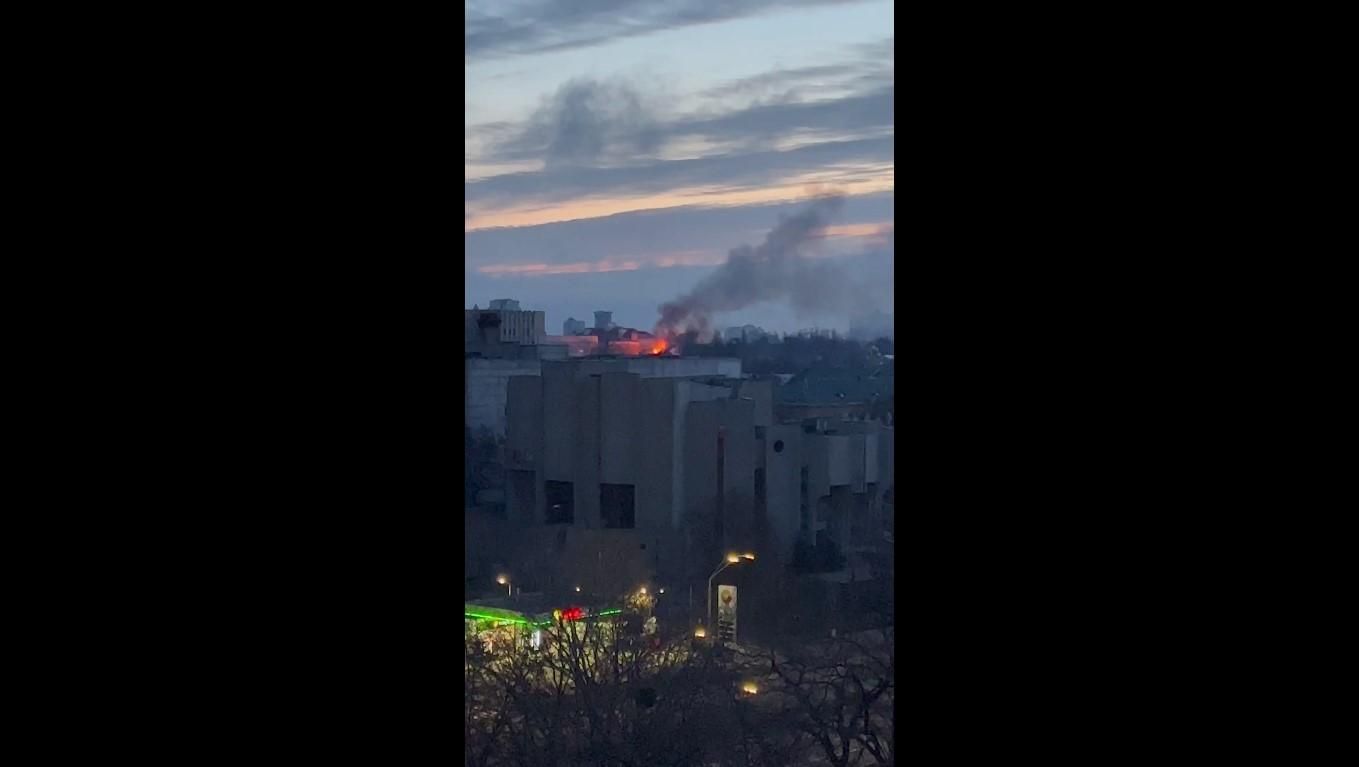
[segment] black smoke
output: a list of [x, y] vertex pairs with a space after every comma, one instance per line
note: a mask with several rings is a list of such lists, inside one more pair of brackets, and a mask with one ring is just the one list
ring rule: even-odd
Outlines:
[[651, 106], [639, 90], [624, 82], [604, 82], [588, 79], [575, 79], [565, 83], [534, 112], [523, 132], [502, 148], [512, 157], [543, 157], [548, 168], [568, 168], [591, 167], [610, 160], [631, 159], [653, 153], [661, 143], [661, 133]]
[[781, 220], [759, 246], [744, 245], [730, 251], [726, 262], [685, 295], [661, 306], [657, 332], [667, 336], [690, 334], [705, 337], [711, 335], [713, 315], [739, 310], [762, 302], [787, 301], [797, 314], [821, 314], [855, 309], [858, 292], [837, 265], [828, 261], [808, 258], [809, 251], [822, 237], [831, 218], [843, 204], [842, 196], [827, 196], [814, 201], [807, 210]]

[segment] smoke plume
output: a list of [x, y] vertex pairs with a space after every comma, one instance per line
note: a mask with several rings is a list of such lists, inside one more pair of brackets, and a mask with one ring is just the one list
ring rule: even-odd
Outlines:
[[744, 245], [730, 251], [726, 262], [685, 295], [661, 306], [657, 335], [671, 336], [695, 334], [702, 339], [711, 335], [713, 315], [739, 310], [761, 302], [787, 301], [798, 315], [854, 309], [856, 293], [841, 270], [831, 263], [807, 258], [808, 247], [819, 240], [830, 218], [843, 205], [843, 197], [837, 195], [818, 198], [807, 210], [782, 220], [757, 247]]
[[605, 161], [633, 158], [651, 153], [660, 145], [661, 135], [651, 102], [636, 88], [625, 82], [605, 82], [589, 79], [575, 79], [565, 83], [533, 113], [523, 133], [501, 148], [525, 155], [543, 157], [548, 167], [572, 167], [593, 166]]

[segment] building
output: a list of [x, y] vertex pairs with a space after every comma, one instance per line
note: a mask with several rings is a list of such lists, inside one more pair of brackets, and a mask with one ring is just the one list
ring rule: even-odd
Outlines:
[[888, 360], [884, 364], [868, 369], [813, 368], [793, 376], [778, 388], [777, 408], [779, 420], [786, 422], [802, 423], [810, 419], [835, 420], [881, 420], [887, 405], [893, 397], [894, 378], [892, 362]]
[[612, 315], [612, 311], [606, 311], [601, 310], [593, 312], [595, 320], [594, 327], [597, 331], [606, 331], [613, 327]]
[[546, 336], [544, 311], [520, 310], [518, 302], [508, 299], [498, 299], [492, 302], [491, 308], [465, 310], [465, 346], [469, 352], [487, 352], [489, 347], [500, 345], [541, 345]]
[[583, 334], [586, 329], [586, 323], [581, 320], [577, 320], [573, 318], [568, 318], [563, 325], [563, 336], [574, 336]]
[[[517, 376], [539, 376], [544, 360], [563, 360], [576, 351], [565, 345], [545, 344], [531, 347], [513, 347], [520, 354], [513, 356], [496, 354], [490, 357], [474, 356], [465, 359], [465, 425], [474, 430], [488, 430], [495, 438], [504, 438], [506, 434], [506, 411], [510, 378]], [[612, 371], [631, 372], [645, 378], [658, 378], [704, 376], [741, 376], [741, 363], [738, 359], [637, 356], [616, 358], [577, 358], [573, 364], [588, 366], [590, 372]]]
[[[542, 363], [541, 375], [511, 377], [508, 391], [506, 454], [507, 523], [519, 527], [520, 567], [535, 571], [536, 585], [550, 591], [569, 582], [583, 582], [587, 591], [614, 593], [648, 581], [692, 585], [723, 544], [717, 509], [749, 507], [753, 500], [756, 398], [733, 398], [733, 386], [741, 387], [740, 371], [738, 359], [641, 357]], [[772, 390], [764, 399], [764, 420], [772, 413]], [[703, 368], [718, 370], [719, 375], [704, 375]]]
[[829, 551], [843, 557], [852, 572], [854, 547], [881, 519], [884, 498], [892, 483], [892, 429], [875, 422], [778, 423], [775, 419], [775, 381], [729, 376], [646, 377], [618, 363], [698, 362], [694, 359], [640, 358], [631, 360], [543, 361], [539, 377], [517, 376], [509, 379], [506, 444], [506, 521], [520, 547], [517, 565], [537, 588], [551, 590], [579, 580], [596, 592], [616, 593], [634, 584], [663, 583], [697, 596], [700, 609], [711, 566], [728, 550], [755, 551], [783, 566], [796, 564], [801, 551]]

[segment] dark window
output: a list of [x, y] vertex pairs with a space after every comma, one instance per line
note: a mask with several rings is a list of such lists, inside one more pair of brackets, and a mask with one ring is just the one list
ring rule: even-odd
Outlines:
[[809, 468], [803, 467], [800, 472], [800, 513], [801, 529], [805, 532], [810, 530], [809, 478]]
[[773, 446], [774, 452], [779, 453], [783, 452], [784, 446], [784, 442], [781, 440], [776, 440]]
[[547, 480], [544, 484], [545, 488], [545, 520], [546, 524], [574, 524], [574, 490], [572, 482]]
[[635, 527], [635, 486], [620, 484], [600, 484], [600, 505], [603, 527], [630, 529]]
[[756, 468], [754, 474], [754, 481], [755, 503], [757, 511], [763, 511], [766, 499], [766, 470], [762, 468]]

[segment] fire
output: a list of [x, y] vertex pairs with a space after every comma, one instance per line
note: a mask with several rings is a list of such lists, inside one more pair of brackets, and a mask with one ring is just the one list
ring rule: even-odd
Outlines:
[[653, 334], [629, 329], [624, 336], [602, 343], [600, 337], [594, 335], [584, 336], [562, 336], [557, 343], [564, 343], [569, 349], [569, 356], [575, 357], [602, 355], [629, 356], [627, 357], [678, 355], [679, 350], [672, 337]]
[[619, 340], [608, 342], [608, 353], [623, 356], [661, 356], [671, 351], [671, 345], [666, 338], [645, 337], [628, 340]]

